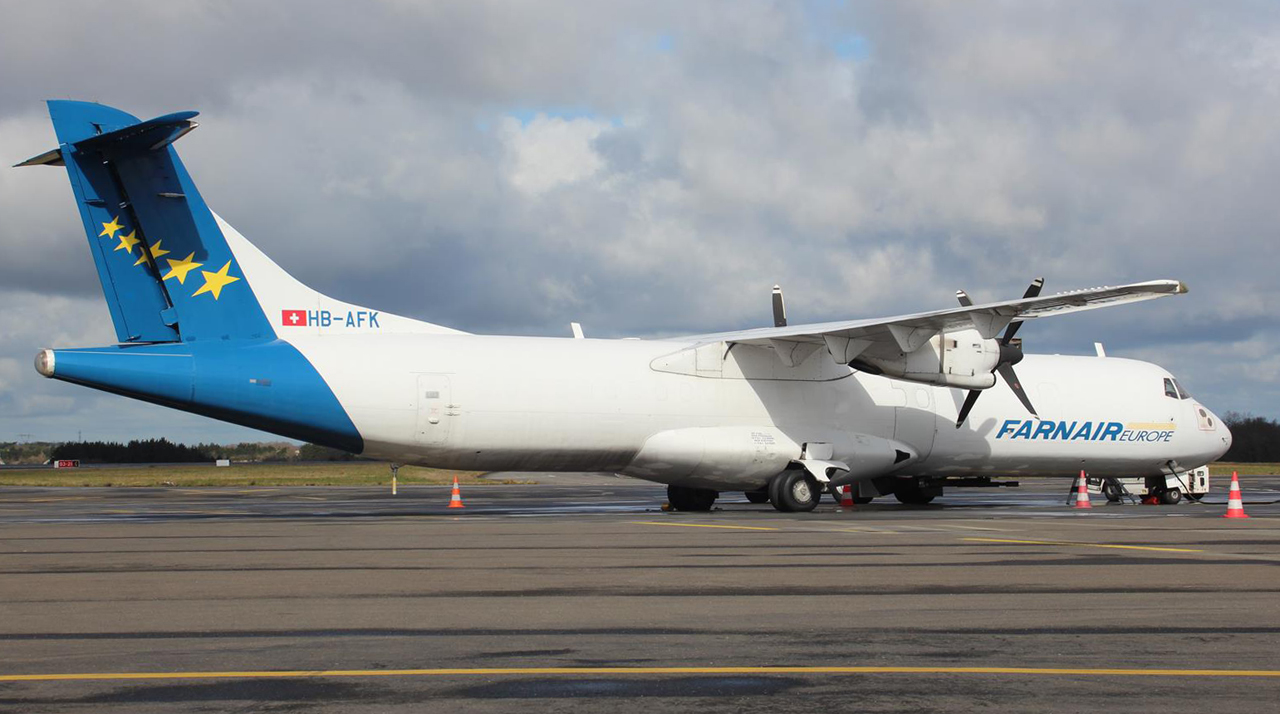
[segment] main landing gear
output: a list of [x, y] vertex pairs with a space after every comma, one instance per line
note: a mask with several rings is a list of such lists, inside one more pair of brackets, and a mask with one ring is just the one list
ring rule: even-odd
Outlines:
[[769, 499], [777, 510], [784, 512], [807, 512], [815, 509], [821, 497], [821, 488], [815, 479], [804, 470], [795, 469], [782, 472], [769, 482], [768, 493]]
[[672, 509], [679, 511], [710, 511], [719, 494], [713, 490], [669, 485], [667, 491], [669, 504]]
[[756, 491], [749, 491], [744, 493], [745, 496], [750, 503], [755, 504], [762, 504], [769, 503], [770, 499], [768, 487], [766, 487]]
[[916, 505], [923, 505], [928, 504], [934, 500], [935, 495], [928, 493], [920, 484], [918, 480], [914, 479], [903, 479], [894, 485], [894, 495], [897, 500], [903, 504]]

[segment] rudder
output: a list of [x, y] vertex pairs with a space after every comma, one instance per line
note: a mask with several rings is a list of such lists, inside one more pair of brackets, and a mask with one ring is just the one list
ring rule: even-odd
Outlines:
[[196, 127], [195, 112], [181, 112], [142, 122], [130, 114], [95, 103], [55, 100], [48, 103], [60, 148], [18, 165], [65, 164], [120, 343], [136, 343], [268, 338], [275, 334], [213, 216], [171, 144]]

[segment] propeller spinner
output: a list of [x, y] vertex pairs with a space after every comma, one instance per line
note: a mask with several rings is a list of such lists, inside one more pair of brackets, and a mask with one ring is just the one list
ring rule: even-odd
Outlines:
[[[1023, 322], [1014, 322], [1009, 324], [999, 341], [999, 357], [995, 370], [1027, 410], [1034, 416], [1038, 415], [1021, 384], [1013, 367], [1023, 359], [1024, 355], [1019, 345], [1010, 344]], [[957, 429], [962, 426], [983, 390], [969, 390], [961, 407], [956, 424]], [[1044, 284], [1044, 278], [1037, 278], [1032, 282], [1023, 295], [1023, 299], [1038, 297]], [[972, 302], [964, 291], [957, 291], [957, 298], [962, 306], [971, 306]]]

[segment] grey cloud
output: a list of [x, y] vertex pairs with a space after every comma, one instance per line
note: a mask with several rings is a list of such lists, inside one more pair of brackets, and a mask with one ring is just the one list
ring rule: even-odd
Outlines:
[[[196, 107], [205, 125], [178, 146], [210, 205], [298, 278], [336, 297], [473, 331], [563, 335], [573, 319], [598, 336], [677, 334], [765, 324], [771, 284], [783, 283], [794, 319], [819, 320], [901, 313], [949, 305], [956, 287], [988, 300], [1020, 294], [1030, 277], [1046, 275], [1051, 290], [1162, 277], [1185, 279], [1194, 291], [1181, 298], [1037, 323], [1023, 332], [1038, 349], [1085, 352], [1100, 337], [1116, 352], [1167, 362], [1214, 407], [1277, 414], [1280, 378], [1265, 349], [1279, 345], [1275, 187], [1280, 179], [1280, 10], [1267, 3], [974, 4], [875, 2], [849, 4], [381, 2], [352, 6], [299, 3], [151, 4], [118, 2], [23, 5], [0, 29], [0, 148], [15, 161], [47, 149], [52, 137], [38, 100], [59, 96], [99, 99], [143, 116]], [[70, 306], [95, 303], [98, 289], [63, 175], [31, 169], [0, 175], [0, 290], [67, 301], [0, 345], [0, 378], [44, 344], [45, 324], [76, 323]], [[64, 424], [123, 402], [112, 397], [75, 398]], [[6, 381], [0, 399], [9, 405], [53, 387]], [[866, 37], [868, 57], [842, 58], [831, 38]], [[156, 408], [129, 406], [160, 431], [172, 417]], [[514, 109], [550, 114], [521, 124], [503, 120]], [[595, 116], [557, 117], [556, 107], [587, 108]]]

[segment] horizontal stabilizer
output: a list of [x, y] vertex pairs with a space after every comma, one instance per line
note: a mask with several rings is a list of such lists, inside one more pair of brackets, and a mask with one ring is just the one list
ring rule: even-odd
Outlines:
[[[99, 152], [104, 158], [111, 159], [161, 149], [171, 144], [198, 126], [192, 119], [198, 112], [186, 111], [166, 115], [103, 133], [95, 134], [71, 143], [79, 150]], [[65, 166], [62, 148], [56, 148], [13, 166], [22, 167], [42, 165]], [[91, 126], [101, 128], [101, 124], [90, 122]]]
[[75, 143], [78, 149], [88, 151], [97, 151], [109, 158], [157, 150], [171, 144], [199, 125], [190, 119], [199, 113], [191, 110], [166, 115], [113, 131], [93, 136]]
[[62, 154], [61, 149], [54, 149], [14, 165], [14, 167], [22, 167], [42, 165], [61, 166], [65, 165]]

